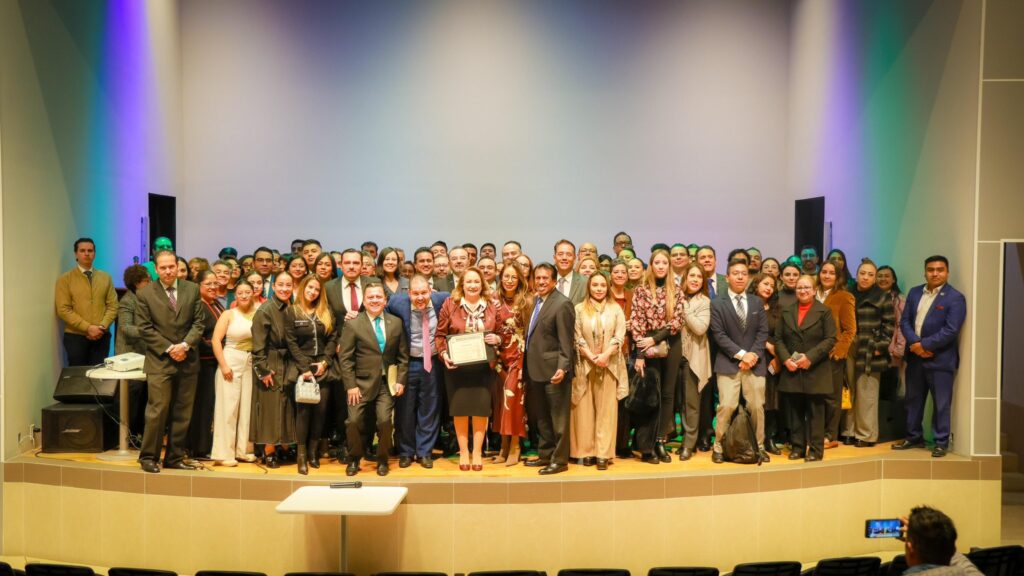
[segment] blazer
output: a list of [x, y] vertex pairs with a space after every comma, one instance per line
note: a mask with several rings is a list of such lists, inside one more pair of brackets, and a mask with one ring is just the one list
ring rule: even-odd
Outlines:
[[696, 294], [688, 300], [684, 300], [684, 328], [682, 338], [682, 354], [688, 360], [689, 369], [698, 377], [698, 391], [701, 391], [710, 379], [712, 372], [709, 339], [707, 333], [710, 325], [711, 301], [708, 297], [702, 294]]
[[[399, 318], [401, 320], [407, 339], [411, 339], [412, 329], [421, 330], [421, 326], [411, 327], [411, 300], [408, 293], [397, 293], [389, 299], [385, 309], [385, 312]], [[435, 311], [435, 315], [439, 320], [441, 309], [445, 301], [449, 296], [449, 292], [435, 292], [430, 293], [431, 302]], [[433, 347], [435, 343], [431, 343]]]
[[830, 355], [840, 359], [846, 359], [857, 332], [856, 303], [852, 293], [844, 289], [831, 291], [823, 303], [830, 308], [837, 330], [834, 346]]
[[[953, 372], [959, 367], [958, 337], [966, 317], [966, 301], [964, 295], [947, 283], [935, 298], [924, 319], [920, 335], [915, 330], [918, 306], [923, 295], [924, 285], [916, 286], [909, 291], [900, 323], [902, 332], [906, 340], [907, 350], [903, 357], [909, 361], [922, 361], [925, 369]], [[924, 359], [908, 351], [911, 345], [919, 341], [925, 350], [934, 353], [932, 358]]]
[[[146, 345], [144, 371], [148, 374], [174, 374], [181, 370], [198, 369], [199, 352], [198, 347], [204, 331], [204, 305], [199, 296], [198, 285], [186, 280], [178, 280], [176, 293], [177, 311], [173, 309], [161, 282], [157, 280], [137, 291], [137, 319], [140, 333]], [[187, 359], [180, 363], [170, 358], [166, 351], [171, 346], [183, 342], [188, 343]]]
[[[587, 278], [584, 277], [577, 272], [573, 271], [571, 275], [570, 293], [569, 293], [568, 297], [574, 306], [582, 302], [586, 297], [586, 288]], [[556, 274], [553, 280], [557, 290], [558, 275]]]
[[717, 374], [734, 375], [740, 372], [738, 360], [733, 357], [741, 350], [752, 352], [758, 356], [758, 360], [751, 370], [756, 376], [765, 376], [767, 363], [765, 345], [769, 336], [768, 320], [761, 299], [755, 295], [747, 294], [747, 316], [746, 329], [741, 328], [740, 321], [733, 303], [727, 296], [715, 298], [711, 304], [711, 335], [717, 346], [714, 368]]
[[106, 331], [116, 319], [118, 311], [118, 301], [110, 274], [94, 268], [91, 282], [79, 268], [76, 266], [59, 277], [55, 286], [55, 304], [58, 317], [63, 321], [65, 332], [74, 334], [85, 335], [90, 325], [101, 325]]
[[336, 326], [332, 326], [331, 332], [327, 335], [325, 325], [314, 315], [308, 318], [293, 304], [284, 312], [284, 332], [290, 360], [287, 364], [286, 382], [294, 383], [303, 372], [312, 371], [311, 364], [323, 361], [327, 361], [326, 372], [317, 379], [323, 381], [337, 379], [336, 355], [338, 330]]
[[[324, 292], [326, 293], [329, 307], [334, 315], [335, 328], [340, 331], [345, 321], [345, 317], [348, 311], [345, 302], [347, 295], [343, 294], [343, 277], [338, 277], [327, 282], [324, 286]], [[360, 277], [360, 289], [366, 286], [367, 279]], [[361, 304], [359, 311], [364, 310]]]
[[454, 280], [449, 278], [448, 276], [432, 276], [433, 281], [432, 286], [433, 291], [449, 293], [454, 289]]
[[[720, 299], [724, 298], [724, 295], [728, 293], [729, 286], [728, 285], [728, 281], [726, 276], [722, 274], [716, 273], [715, 276], [715, 290], [716, 290], [714, 299]], [[710, 289], [710, 282], [709, 287]]]
[[285, 313], [291, 304], [281, 301], [273, 295], [267, 301], [260, 306], [253, 318], [252, 331], [252, 351], [254, 372], [257, 379], [261, 380], [272, 373], [274, 385], [281, 387], [288, 383], [286, 377], [290, 361], [285, 332]]
[[[615, 347], [615, 351], [610, 356], [604, 377], [613, 379], [616, 389], [616, 399], [620, 400], [628, 396], [628, 387], [627, 362], [621, 350], [621, 346], [626, 337], [626, 318], [620, 307], [612, 301], [606, 305], [601, 313], [588, 313], [583, 303], [575, 305], [575, 323], [574, 336], [579, 349], [585, 349], [595, 352], [599, 347], [602, 352]], [[573, 406], [577, 404], [584, 394], [589, 384], [588, 378], [591, 371], [597, 368], [579, 353], [571, 398]], [[595, 337], [595, 331], [602, 337], [600, 342]]]
[[776, 325], [775, 339], [776, 355], [783, 365], [796, 351], [805, 354], [812, 364], [807, 370], [800, 369], [791, 372], [783, 366], [779, 382], [779, 390], [783, 392], [824, 395], [833, 393], [833, 383], [830, 363], [826, 361], [836, 342], [836, 328], [831, 309], [814, 299], [801, 324], [798, 324], [799, 310], [798, 305], [791, 305], [782, 309], [780, 320]]
[[115, 342], [115, 353], [120, 354], [131, 352], [145, 354], [145, 343], [140, 334], [136, 318], [137, 298], [134, 292], [128, 290], [118, 303], [117, 328]]
[[[535, 321], [527, 320], [527, 339], [528, 345], [525, 351], [525, 365], [531, 380], [539, 382], [548, 382], [558, 369], [564, 370], [569, 381], [562, 380], [566, 384], [570, 383], [575, 364], [574, 330], [575, 324], [575, 311], [571, 301], [554, 288], [548, 295], [541, 308]], [[537, 297], [535, 305], [541, 301]], [[530, 319], [534, 311], [530, 310]]]
[[382, 313], [386, 343], [383, 354], [380, 349], [375, 330], [367, 313], [363, 311], [346, 325], [345, 329], [340, 333], [340, 377], [345, 389], [350, 390], [358, 387], [364, 396], [375, 397], [375, 392], [390, 366], [394, 365], [398, 368], [397, 382], [403, 385], [407, 382], [408, 368], [408, 341], [400, 320], [390, 314]]

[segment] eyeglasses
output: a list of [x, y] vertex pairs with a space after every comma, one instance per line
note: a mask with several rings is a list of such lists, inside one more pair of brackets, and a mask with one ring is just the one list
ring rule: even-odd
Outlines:
[[795, 291], [812, 291], [813, 289], [813, 287], [796, 287]]

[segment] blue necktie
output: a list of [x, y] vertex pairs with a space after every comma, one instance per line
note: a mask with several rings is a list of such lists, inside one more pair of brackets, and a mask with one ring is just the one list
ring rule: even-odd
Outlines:
[[715, 282], [715, 278], [714, 276], [708, 280], [709, 288], [709, 295], [712, 300], [716, 297]]
[[543, 301], [541, 298], [537, 298], [534, 311], [531, 317], [526, 340], [525, 347], [528, 348], [529, 342], [537, 320]]
[[381, 326], [381, 316], [374, 319], [375, 332], [377, 339], [381, 351], [383, 354], [385, 347], [385, 336]]

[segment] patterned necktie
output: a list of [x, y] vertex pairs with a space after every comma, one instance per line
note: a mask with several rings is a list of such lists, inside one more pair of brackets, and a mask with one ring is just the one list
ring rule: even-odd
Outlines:
[[736, 306], [736, 310], [740, 320], [741, 329], [746, 330], [747, 324], [747, 315], [744, 300], [742, 295], [735, 296]]
[[350, 294], [350, 304], [349, 311], [358, 311], [359, 308], [358, 301], [357, 289], [355, 284], [350, 282], [349, 284]]
[[90, 285], [92, 284], [93, 276], [93, 270], [89, 270], [84, 272], [85, 276], [86, 276], [90, 283]]
[[381, 351], [383, 354], [385, 347], [385, 336], [381, 324], [381, 317], [378, 316], [374, 321], [376, 336]]
[[558, 279], [558, 291], [564, 295], [565, 295], [565, 291], [566, 279], [563, 277]]
[[175, 288], [176, 287], [172, 286], [167, 288], [167, 293], [171, 307], [175, 312], [178, 310], [178, 306], [177, 301], [175, 295]]
[[420, 312], [422, 316], [423, 364], [424, 370], [429, 373], [432, 368], [432, 349], [430, 337], [429, 309], [426, 308]]

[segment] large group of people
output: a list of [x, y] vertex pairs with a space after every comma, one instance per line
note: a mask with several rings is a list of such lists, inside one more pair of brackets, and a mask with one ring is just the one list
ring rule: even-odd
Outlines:
[[[759, 460], [781, 455], [788, 444], [788, 459], [820, 460], [841, 442], [864, 448], [879, 442], [879, 400], [882, 387], [906, 389], [907, 433], [892, 449], [924, 448], [923, 413], [928, 394], [935, 403], [933, 457], [943, 457], [949, 448], [950, 403], [958, 359], [958, 334], [967, 312], [964, 296], [948, 284], [949, 260], [939, 255], [925, 259], [925, 283], [902, 296], [894, 269], [863, 258], [852, 275], [843, 251], [833, 249], [822, 262], [813, 246], [781, 261], [752, 248], [731, 250], [721, 275], [714, 247], [655, 244], [646, 263], [637, 258], [628, 233], [615, 234], [610, 255], [600, 254], [594, 243], [555, 242], [550, 262], [536, 262], [516, 243], [450, 246], [440, 241], [411, 253], [366, 241], [360, 248], [328, 253], [317, 240], [295, 240], [286, 254], [261, 246], [246, 256], [227, 246], [214, 261], [178, 257], [169, 238], [156, 239], [151, 261], [124, 270], [125, 295], [118, 301], [110, 275], [93, 268], [96, 244], [86, 237], [74, 242], [76, 266], [58, 279], [55, 299], [69, 365], [98, 365], [110, 352], [111, 329], [116, 328], [115, 351], [145, 354], [146, 384], [140, 462], [142, 470], [190, 469], [206, 458], [223, 467], [258, 461], [271, 468], [293, 460], [302, 475], [329, 456], [345, 463], [348, 476], [360, 473], [364, 459], [385, 476], [394, 457], [402, 469], [416, 463], [432, 469], [435, 450], [458, 455], [459, 470], [482, 471], [485, 444], [495, 453], [486, 464], [519, 465], [528, 447], [538, 455], [524, 462], [545, 474], [563, 473], [571, 463], [606, 470], [615, 460], [634, 457], [651, 464], [672, 462], [669, 446], [681, 436], [676, 453], [681, 462], [708, 450], [714, 463], [726, 461], [723, 441], [742, 402], [752, 422]], [[487, 356], [467, 358], [458, 342], [481, 342]]]

